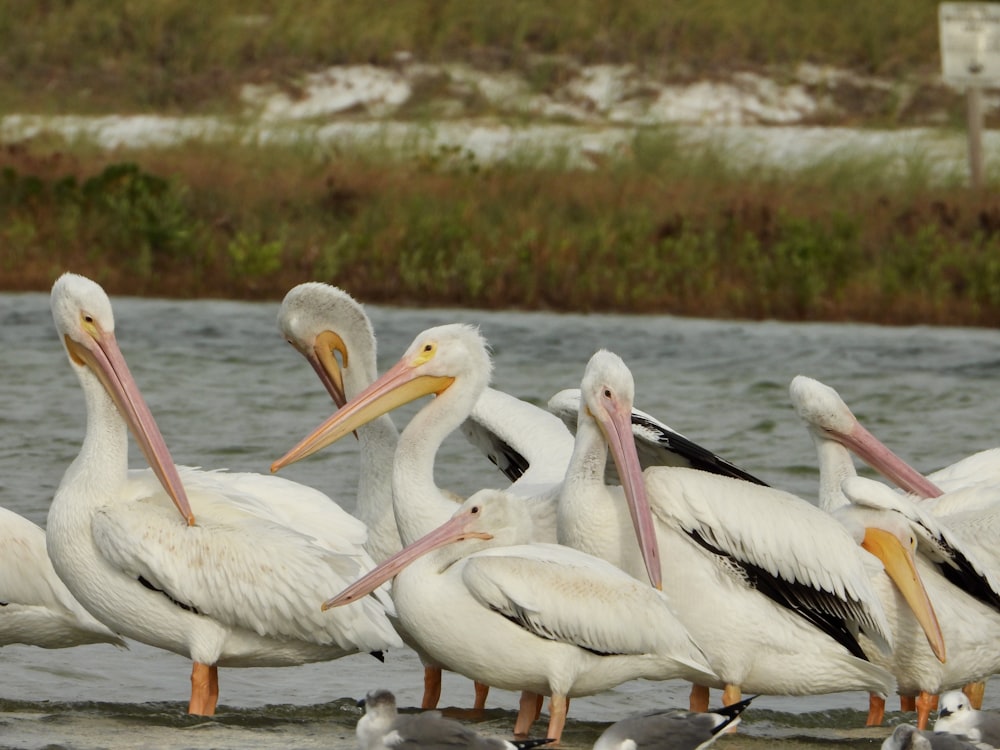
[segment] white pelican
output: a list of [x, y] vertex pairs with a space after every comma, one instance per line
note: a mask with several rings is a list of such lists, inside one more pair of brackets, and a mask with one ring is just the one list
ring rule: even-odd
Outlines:
[[[344, 291], [326, 284], [311, 282], [293, 287], [284, 298], [278, 312], [278, 325], [284, 338], [310, 363], [338, 408], [369, 385], [376, 378], [376, 339], [371, 323], [361, 304]], [[368, 528], [367, 549], [375, 561], [380, 562], [403, 548], [392, 508], [391, 467], [399, 432], [386, 414], [360, 427], [355, 431], [360, 445], [358, 488], [354, 513]]]
[[[891, 642], [890, 627], [869, 577], [877, 562], [860, 548], [844, 527], [818, 508], [793, 495], [745, 481], [686, 468], [654, 467], [641, 471], [629, 423], [634, 391], [632, 375], [618, 356], [601, 350], [589, 361], [583, 380], [575, 450], [559, 502], [558, 528], [560, 541], [606, 559], [636, 576], [643, 576], [643, 562], [621, 494], [651, 508], [660, 549], [664, 591], [670, 596], [678, 617], [702, 646], [719, 679], [692, 691], [692, 709], [707, 710], [707, 686], [724, 688], [724, 704], [737, 702], [741, 688], [756, 694], [811, 694], [851, 690], [886, 692], [895, 685], [891, 673], [869, 661], [857, 638], [864, 633], [886, 650]], [[604, 484], [604, 468], [609, 447], [623, 481], [621, 489]]]
[[[278, 313], [278, 325], [287, 341], [308, 360], [338, 407], [357, 396], [376, 379], [376, 340], [373, 327], [361, 304], [340, 288], [311, 281], [295, 287], [286, 294]], [[572, 449], [572, 436], [553, 414], [488, 387], [476, 401], [461, 429], [524, 494], [555, 484], [561, 478]], [[369, 529], [368, 550], [378, 563], [403, 548], [392, 499], [393, 461], [399, 438], [395, 425], [386, 413], [357, 426], [354, 431], [360, 442], [360, 470], [355, 514]], [[420, 654], [425, 663], [425, 691], [421, 706], [426, 709], [437, 706], [441, 690], [441, 670]], [[406, 539], [408, 543], [448, 519], [457, 507], [458, 498], [449, 492], [439, 491], [446, 501], [440, 504], [440, 516], [414, 530]], [[474, 709], [484, 709], [488, 687], [477, 685]]]
[[[904, 462], [860, 423], [835, 390], [811, 378], [801, 375], [794, 377], [789, 387], [790, 396], [797, 413], [807, 424], [815, 440], [834, 441], [842, 445], [884, 476], [898, 486], [921, 497], [930, 498], [942, 495], [942, 490], [929, 478], [924, 476]], [[831, 474], [829, 478], [830, 487], [821, 486], [821, 496], [826, 492], [837, 495], [841, 478]]]
[[390, 750], [397, 747], [425, 750], [525, 750], [550, 744], [550, 739], [534, 739], [509, 741], [483, 736], [457, 721], [445, 718], [437, 711], [426, 711], [416, 714], [398, 715], [395, 696], [388, 690], [381, 689], [371, 691], [358, 704], [366, 709], [355, 729], [361, 750]]
[[[429, 394], [436, 395], [416, 413], [401, 435], [393, 466], [394, 507], [401, 537], [408, 544], [428, 533], [454, 512], [454, 505], [444, 499], [434, 480], [434, 457], [445, 438], [462, 424], [488, 386], [493, 365], [485, 341], [475, 328], [460, 324], [450, 324], [427, 329], [416, 337], [399, 361], [353, 400], [335, 413], [272, 465], [272, 471], [303, 459], [392, 409]], [[556, 542], [556, 503], [561, 483], [553, 483], [526, 504], [533, 521], [533, 541]], [[648, 571], [651, 578], [659, 575], [658, 565]], [[523, 497], [514, 486], [511, 491]]]
[[898, 493], [876, 481], [855, 476], [844, 479], [842, 486], [845, 497], [863, 513], [894, 513], [907, 520], [918, 542], [916, 558], [917, 569], [931, 600], [942, 614], [941, 630], [948, 649], [948, 660], [941, 664], [929, 654], [919, 631], [898, 637], [891, 668], [897, 676], [901, 695], [918, 695], [915, 707], [918, 713], [918, 727], [926, 728], [934, 702], [932, 696], [944, 691], [978, 682], [1000, 671], [1000, 614], [998, 610], [1000, 582], [955, 533], [909, 497]]
[[995, 748], [1000, 747], [1000, 714], [974, 709], [967, 695], [958, 689], [941, 694], [939, 702], [938, 718], [934, 726], [934, 733], [944, 732], [964, 736], [972, 742], [985, 744]]
[[702, 750], [716, 741], [723, 732], [734, 729], [741, 722], [741, 715], [752, 701], [752, 697], [710, 712], [694, 712], [683, 709], [669, 709], [633, 716], [614, 723], [603, 732], [595, 743], [593, 750]]
[[[970, 596], [1000, 612], [997, 586], [985, 580], [986, 573], [1000, 577], [1000, 487], [992, 486], [989, 480], [973, 483], [967, 470], [989, 463], [987, 451], [960, 462], [966, 469], [960, 472], [950, 467], [925, 477], [902, 460], [861, 425], [836, 390], [814, 379], [799, 375], [790, 384], [790, 394], [797, 413], [806, 422], [817, 448], [820, 461], [820, 502], [838, 504], [843, 478], [856, 474], [847, 449], [901, 488], [923, 498], [919, 507], [934, 515], [939, 523], [958, 538], [949, 555], [949, 564], [938, 566], [942, 575]], [[976, 707], [981, 706], [985, 684], [967, 684], [965, 689]], [[917, 531], [928, 525], [913, 517]], [[943, 531], [926, 531], [924, 535], [942, 536]], [[969, 557], [977, 560], [975, 566], [966, 562]], [[946, 544], [927, 539], [932, 546]], [[950, 490], [943, 494], [939, 482]], [[909, 505], [899, 511], [907, 514]]]
[[31, 521], [5, 508], [0, 507], [0, 646], [12, 644], [26, 644], [52, 649], [95, 643], [109, 643], [125, 649], [127, 643], [92, 616], [79, 604], [56, 574], [46, 550], [45, 532]]
[[981, 750], [980, 746], [973, 743], [960, 736], [948, 734], [923, 731], [913, 725], [903, 724], [896, 727], [890, 736], [885, 739], [881, 746], [881, 750]]
[[[362, 305], [340, 288], [317, 282], [306, 282], [287, 292], [278, 313], [279, 327], [287, 341], [307, 359], [339, 408], [354, 398], [376, 380], [376, 340], [371, 323]], [[461, 432], [509, 478], [514, 491], [525, 496], [546, 490], [561, 481], [573, 447], [573, 437], [557, 417], [547, 411], [487, 386], [475, 401], [461, 427]], [[369, 551], [378, 562], [403, 548], [392, 506], [391, 467], [399, 436], [391, 419], [385, 413], [355, 428], [361, 447], [361, 465], [356, 513], [369, 529]], [[461, 499], [443, 489], [440, 493], [455, 503], [439, 521], [447, 520]]]
[[[354, 579], [374, 564], [363, 548], [365, 528], [316, 490], [269, 476], [177, 469], [116, 343], [111, 303], [101, 286], [79, 275], [63, 274], [52, 287], [51, 302], [55, 323], [87, 402], [87, 430], [81, 451], [64, 475], [48, 512], [47, 545], [55, 570], [81, 604], [116, 633], [193, 659], [190, 713], [212, 715], [218, 698], [217, 666], [283, 666], [330, 659], [402, 645], [385, 614], [389, 599], [381, 592], [348, 617], [326, 617], [319, 609], [323, 591]], [[127, 471], [128, 428], [149, 460], [152, 472]]]
[[[700, 649], [677, 620], [665, 595], [604, 561], [560, 545], [529, 543], [532, 531], [524, 500], [496, 490], [482, 490], [468, 499], [451, 520], [387, 561], [323, 605], [330, 608], [355, 602], [395, 575], [393, 595], [399, 618], [431, 654], [452, 669], [493, 686], [551, 696], [547, 736], [557, 742], [562, 735], [569, 697], [598, 693], [630, 679], [704, 679], [712, 674]], [[519, 725], [514, 734], [525, 734], [529, 726]]]

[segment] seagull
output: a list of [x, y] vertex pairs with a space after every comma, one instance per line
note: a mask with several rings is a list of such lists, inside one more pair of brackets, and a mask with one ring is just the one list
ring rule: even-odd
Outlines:
[[756, 695], [712, 712], [696, 712], [677, 708], [640, 714], [619, 721], [606, 728], [595, 744], [593, 750], [700, 750], [710, 745], [726, 730], [740, 723], [742, 714]]
[[961, 735], [973, 742], [988, 745], [995, 748], [1000, 748], [1000, 714], [977, 710], [972, 705], [968, 696], [960, 690], [953, 690], [942, 694], [939, 699], [938, 719], [934, 726], [934, 732]]
[[509, 741], [497, 738], [484, 737], [457, 721], [444, 718], [439, 711], [425, 711], [419, 714], [403, 715], [398, 714], [395, 696], [389, 690], [379, 689], [370, 692], [357, 704], [365, 708], [365, 713], [358, 721], [356, 729], [360, 750], [387, 750], [397, 748], [401, 750], [497, 750], [528, 750], [551, 743], [551, 739], [533, 739]]
[[945, 733], [937, 733], [921, 730], [911, 724], [904, 724], [896, 727], [891, 735], [884, 740], [881, 746], [882, 750], [982, 750], [979, 746], [959, 736]]

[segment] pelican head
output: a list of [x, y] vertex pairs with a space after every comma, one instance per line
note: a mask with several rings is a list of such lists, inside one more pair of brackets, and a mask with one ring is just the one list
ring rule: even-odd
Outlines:
[[352, 366], [350, 353], [355, 353], [354, 363], [361, 368], [364, 382], [371, 382], [375, 377], [375, 337], [371, 324], [360, 303], [343, 290], [325, 283], [307, 282], [292, 288], [285, 296], [278, 313], [278, 325], [284, 338], [308, 360], [338, 407], [342, 407], [347, 401], [343, 372]]
[[470, 395], [468, 410], [489, 383], [492, 367], [487, 344], [476, 327], [462, 324], [450, 324], [427, 329], [416, 338], [399, 361], [271, 466], [274, 471], [309, 456], [383, 414], [426, 395], [442, 396], [459, 378], [468, 386], [464, 391]]
[[799, 375], [792, 380], [789, 389], [791, 400], [798, 414], [807, 424], [815, 440], [831, 439], [843, 445], [869, 465], [898, 486], [922, 497], [938, 497], [942, 491], [894, 453], [862, 425], [834, 389], [814, 379]]
[[844, 494], [852, 502], [834, 514], [848, 527], [863, 528], [861, 546], [880, 560], [885, 571], [901, 594], [921, 627], [932, 651], [943, 664], [946, 660], [945, 641], [931, 601], [918, 572], [915, 560], [918, 542], [913, 523], [903, 512], [907, 499], [880, 482], [858, 476], [846, 478], [842, 483]]
[[189, 525], [194, 525], [194, 516], [176, 468], [160, 432], [130, 372], [114, 336], [114, 319], [109, 298], [98, 284], [80, 275], [65, 273], [54, 284], [51, 293], [51, 307], [56, 328], [61, 336], [70, 362], [85, 388], [89, 389], [89, 375], [95, 376], [128, 425], [151, 467], [177, 508]]
[[424, 555], [449, 545], [454, 545], [450, 558], [439, 568], [444, 571], [454, 562], [487, 546], [505, 546], [528, 542], [531, 534], [531, 523], [522, 498], [518, 498], [498, 490], [487, 489], [479, 491], [466, 500], [447, 522], [381, 563], [362, 578], [321, 606], [325, 610], [357, 601], [397, 575], [406, 567]]
[[652, 585], [658, 589], [662, 588], [662, 574], [656, 532], [645, 488], [644, 478], [634, 440], [631, 420], [635, 389], [633, 375], [619, 356], [606, 350], [598, 350], [589, 361], [582, 380], [579, 422], [591, 417], [601, 431], [609, 447], [623, 487], [645, 566]]

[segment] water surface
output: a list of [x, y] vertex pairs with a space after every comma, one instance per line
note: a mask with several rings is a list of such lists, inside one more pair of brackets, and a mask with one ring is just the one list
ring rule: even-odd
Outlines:
[[[638, 406], [775, 485], [812, 498], [817, 480], [813, 447], [787, 399], [787, 385], [796, 374], [806, 374], [833, 385], [874, 432], [915, 465], [929, 472], [978, 449], [994, 446], [995, 395], [1000, 373], [1000, 335], [993, 330], [696, 320], [659, 316], [574, 315], [369, 307], [380, 344], [380, 370], [393, 363], [420, 329], [456, 320], [479, 325], [494, 349], [496, 387], [541, 404], [561, 388], [577, 386], [588, 358], [599, 347], [621, 354], [635, 375]], [[354, 747], [355, 700], [375, 686], [394, 689], [403, 707], [419, 704], [422, 668], [412, 652], [391, 653], [383, 665], [366, 655], [294, 668], [221, 670], [220, 714], [212, 720], [185, 716], [190, 663], [178, 656], [133, 643], [128, 651], [94, 646], [52, 651], [14, 645], [0, 650], [0, 747], [132, 748]], [[119, 299], [114, 300], [118, 341], [178, 463], [260, 472], [330, 412], [330, 404], [308, 365], [277, 335], [275, 303]], [[0, 294], [0, 503], [44, 525], [50, 498], [80, 445], [84, 428], [83, 398], [53, 328], [46, 294]], [[890, 729], [863, 729], [866, 694], [842, 693], [822, 697], [758, 697], [738, 734], [723, 738], [721, 746], [799, 748], [876, 746]], [[687, 685], [636, 681], [600, 695], [572, 701], [564, 748], [588, 748], [603, 725], [634, 711], [687, 703]], [[318, 456], [282, 471], [284, 476], [324, 489], [349, 509], [356, 484], [358, 444], [345, 439]], [[438, 483], [466, 493], [504, 480], [458, 435], [446, 445], [438, 464]], [[480, 730], [502, 736], [511, 729], [518, 696], [493, 690]], [[464, 708], [471, 704], [471, 685], [463, 678], [446, 674], [442, 706]], [[988, 687], [986, 707], [1000, 707], [998, 691]], [[912, 715], [889, 712], [889, 723], [912, 720]], [[132, 466], [144, 465], [137, 450]]]

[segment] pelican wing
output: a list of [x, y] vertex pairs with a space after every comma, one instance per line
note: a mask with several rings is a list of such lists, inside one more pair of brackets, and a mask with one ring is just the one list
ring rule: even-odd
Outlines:
[[487, 388], [477, 401], [469, 417], [460, 428], [466, 438], [494, 463], [514, 485], [510, 490], [525, 496], [534, 495], [542, 489], [562, 482], [573, 448], [573, 436], [558, 417], [546, 410], [498, 390]]
[[665, 595], [628, 575], [611, 564], [568, 547], [545, 544], [535, 544], [496, 548], [475, 553], [467, 558], [462, 573], [463, 582], [476, 600], [536, 635], [546, 639], [571, 644], [598, 654], [641, 654], [653, 652], [662, 644], [663, 631], [676, 624], [676, 632], [689, 642], [689, 637], [676, 620]]
[[[633, 408], [631, 418], [633, 435], [640, 463], [643, 469], [659, 466], [668, 466], [694, 468], [705, 472], [738, 478], [763, 486], [767, 483], [711, 451], [699, 445], [646, 412]], [[568, 428], [575, 433], [581, 394], [580, 389], [566, 389], [553, 396], [548, 403], [549, 410], [563, 421]], [[606, 484], [621, 484], [614, 463], [609, 461], [606, 467]]]
[[682, 468], [665, 468], [646, 472], [647, 487], [654, 514], [660, 522], [683, 531], [710, 552], [723, 557], [738, 568], [749, 583], [779, 603], [812, 621], [853, 651], [861, 651], [853, 641], [858, 626], [883, 645], [891, 644], [890, 627], [867, 573], [865, 555], [848, 531], [828, 513], [792, 494], [735, 479]]
[[178, 606], [212, 617], [230, 626], [243, 628], [271, 637], [300, 639], [323, 644], [335, 644], [349, 650], [376, 650], [400, 643], [384, 613], [391, 605], [384, 591], [363, 601], [360, 612], [331, 617], [319, 607], [330, 591], [340, 590], [374, 566], [364, 549], [351, 545], [339, 550], [331, 549], [307, 534], [246, 511], [220, 494], [187, 489], [197, 514], [198, 526], [187, 527], [162, 491], [131, 503], [113, 506], [96, 514], [92, 526], [96, 545], [107, 562], [152, 590], [161, 592]]
[[[273, 475], [233, 472], [221, 469], [205, 470], [195, 467], [179, 466], [178, 472], [186, 489], [190, 492], [221, 498], [225, 505], [296, 530], [323, 545], [336, 550], [361, 547], [366, 544], [368, 531], [364, 523], [343, 509], [327, 495], [308, 486]], [[136, 500], [153, 496], [159, 492], [160, 484], [152, 471], [147, 470], [130, 470], [128, 486], [131, 498]]]
[[[921, 552], [938, 565], [940, 572], [954, 585], [995, 609], [1000, 610], [1000, 580], [982, 560], [991, 559], [991, 548], [1000, 543], [1000, 506], [981, 508], [939, 516], [925, 509], [925, 500], [915, 502], [913, 496], [902, 494], [877, 481], [861, 477], [850, 477], [843, 482], [843, 490], [854, 504], [896, 511], [909, 521], [918, 538]], [[976, 492], [977, 488], [971, 487], [942, 495], [941, 500], [949, 496]], [[981, 544], [987, 544], [987, 549], [979, 550]]]
[[985, 481], [992, 483], [1000, 482], [1000, 448], [990, 448], [973, 454], [928, 475], [928, 479], [944, 491], [948, 492]]
[[31, 521], [7, 509], [0, 507], [0, 613], [0, 645], [23, 642], [51, 646], [64, 637], [66, 646], [76, 643], [107, 641], [124, 647], [125, 643], [91, 615], [73, 596], [55, 572], [47, 552], [45, 532]]
[[46, 607], [52, 609], [68, 609], [65, 597], [59, 595], [64, 591], [71, 601], [72, 599], [56, 575], [46, 551], [45, 532], [37, 525], [17, 514], [4, 508], [0, 508], [0, 600], [5, 604], [16, 604]]

